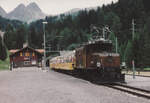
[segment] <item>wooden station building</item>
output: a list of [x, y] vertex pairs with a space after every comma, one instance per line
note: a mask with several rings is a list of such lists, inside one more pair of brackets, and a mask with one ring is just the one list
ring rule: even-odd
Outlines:
[[24, 67], [37, 66], [41, 66], [42, 60], [42, 58], [44, 51], [43, 49], [34, 49], [28, 46], [25, 47], [21, 49], [11, 50], [10, 51], [10, 61], [11, 67], [15, 68], [16, 67]]

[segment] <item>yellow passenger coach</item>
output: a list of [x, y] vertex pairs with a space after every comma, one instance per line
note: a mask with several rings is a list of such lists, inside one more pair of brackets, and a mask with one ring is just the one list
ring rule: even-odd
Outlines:
[[74, 70], [75, 60], [75, 56], [73, 55], [75, 55], [74, 51], [68, 51], [70, 52], [65, 52], [67, 53], [62, 56], [60, 56], [54, 57], [54, 58], [50, 60], [50, 68], [53, 69], [69, 70]]

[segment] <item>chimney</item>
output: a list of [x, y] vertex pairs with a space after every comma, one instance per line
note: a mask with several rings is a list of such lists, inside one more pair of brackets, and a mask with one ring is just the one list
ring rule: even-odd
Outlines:
[[24, 43], [23, 45], [23, 49], [24, 48], [28, 46], [28, 43]]

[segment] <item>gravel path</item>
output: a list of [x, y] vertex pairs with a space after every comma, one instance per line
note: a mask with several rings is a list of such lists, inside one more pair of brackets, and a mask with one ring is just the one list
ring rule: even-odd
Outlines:
[[82, 80], [66, 75], [55, 72], [54, 71], [44, 72], [39, 69], [35, 68], [23, 68], [12, 71], [1, 71], [0, 74], [0, 103], [150, 103], [150, 100], [145, 99], [128, 94], [120, 91], [114, 90], [110, 88], [95, 85], [83, 80]]

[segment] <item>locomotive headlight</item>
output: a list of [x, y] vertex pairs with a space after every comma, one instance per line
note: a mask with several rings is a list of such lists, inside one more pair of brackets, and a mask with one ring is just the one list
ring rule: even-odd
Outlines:
[[91, 64], [94, 64], [94, 61], [91, 61]]
[[97, 62], [97, 67], [100, 67], [101, 65], [101, 63], [99, 62]]

